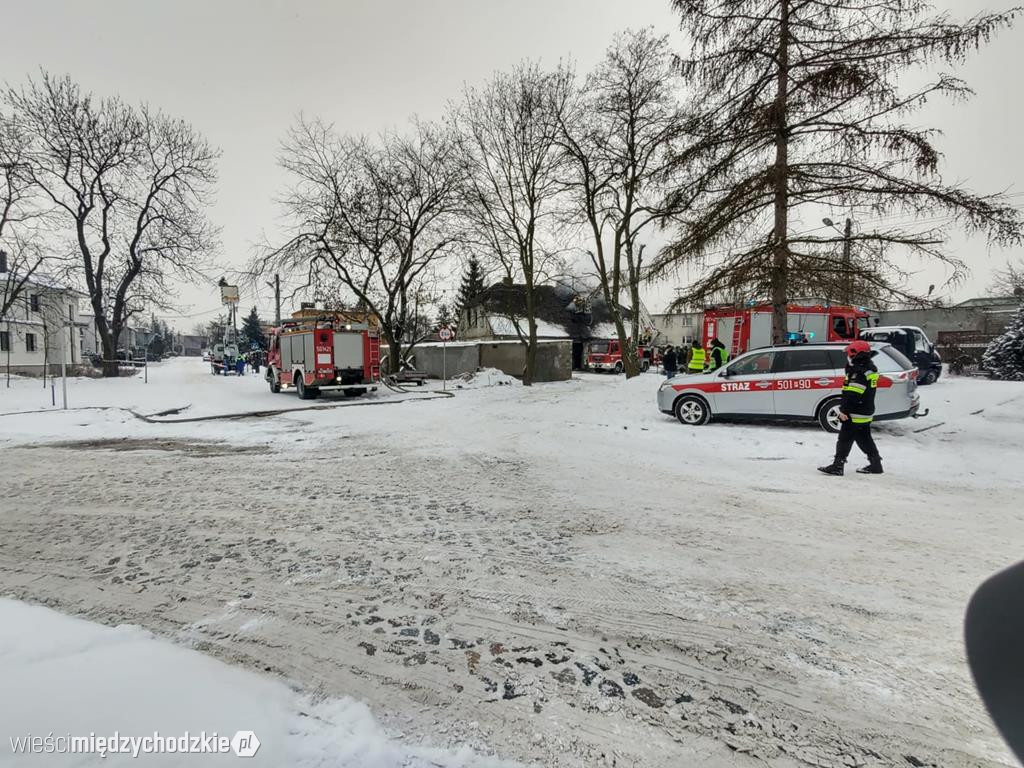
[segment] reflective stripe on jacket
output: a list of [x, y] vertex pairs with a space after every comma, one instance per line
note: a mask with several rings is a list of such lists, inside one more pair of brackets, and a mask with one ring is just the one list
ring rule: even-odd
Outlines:
[[857, 355], [846, 369], [840, 410], [848, 415], [853, 423], [857, 424], [870, 423], [873, 419], [873, 415], [875, 411], [875, 397], [879, 375], [869, 355]]

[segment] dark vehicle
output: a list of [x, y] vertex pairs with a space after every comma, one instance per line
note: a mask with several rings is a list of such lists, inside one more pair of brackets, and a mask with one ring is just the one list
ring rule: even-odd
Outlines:
[[880, 326], [861, 330], [859, 337], [864, 340], [888, 343], [901, 352], [918, 367], [918, 383], [922, 385], [933, 384], [942, 374], [942, 361], [934, 345], [928, 338], [921, 328], [913, 326]]

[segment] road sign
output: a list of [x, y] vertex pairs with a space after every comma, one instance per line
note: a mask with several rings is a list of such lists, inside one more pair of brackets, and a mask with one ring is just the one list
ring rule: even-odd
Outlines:
[[238, 286], [224, 284], [220, 286], [221, 292], [222, 304], [227, 304], [238, 303], [239, 299], [239, 291]]
[[446, 326], [442, 326], [438, 331], [438, 335], [441, 341], [445, 342], [450, 341], [454, 338], [454, 331], [450, 327]]

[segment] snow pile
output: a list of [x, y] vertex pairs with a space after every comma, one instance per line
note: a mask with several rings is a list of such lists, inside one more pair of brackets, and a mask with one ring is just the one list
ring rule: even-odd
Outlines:
[[[51, 734], [58, 736], [151, 736], [155, 731], [166, 737], [205, 732], [232, 737], [238, 731], [254, 731], [261, 744], [249, 765], [348, 768], [425, 768], [432, 767], [500, 768], [511, 764], [478, 756], [465, 748], [456, 752], [403, 744], [388, 737], [366, 706], [350, 699], [331, 699], [314, 703], [278, 682], [224, 664], [202, 654], [157, 640], [148, 632], [133, 626], [106, 627], [7, 599], [0, 599], [0, 674], [6, 695], [0, 697], [1, 749], [9, 755], [10, 739]], [[93, 765], [102, 761], [96, 753], [37, 757], [48, 765]], [[168, 754], [146, 754], [146, 766], [177, 766], [203, 760], [203, 756]], [[130, 754], [107, 754], [103, 765], [124, 766], [137, 764]]]
[[476, 371], [464, 374], [454, 378], [456, 388], [463, 389], [475, 389], [499, 386], [511, 386], [519, 381], [496, 368], [482, 368]]

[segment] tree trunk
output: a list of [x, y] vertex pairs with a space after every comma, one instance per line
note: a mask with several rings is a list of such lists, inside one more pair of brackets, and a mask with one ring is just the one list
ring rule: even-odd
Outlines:
[[119, 377], [119, 362], [117, 358], [117, 351], [116, 346], [120, 333], [119, 328], [116, 334], [104, 324], [101, 326], [97, 323], [97, 331], [100, 335], [102, 350], [102, 372], [104, 377]]
[[523, 381], [524, 385], [530, 386], [534, 383], [536, 375], [537, 357], [537, 326], [532, 305], [529, 310], [528, 323], [528, 340]]
[[385, 334], [385, 339], [388, 346], [388, 365], [389, 373], [394, 374], [398, 374], [401, 369], [401, 344], [400, 340], [394, 338], [389, 334]]
[[613, 311], [613, 317], [619, 341], [623, 368], [627, 379], [634, 377], [640, 373], [640, 366], [637, 353], [637, 349], [631, 337], [625, 330], [625, 323], [621, 315], [621, 311]]
[[788, 154], [787, 96], [789, 75], [789, 0], [782, 0], [780, 7], [779, 47], [777, 55], [778, 77], [774, 109], [775, 115], [775, 144], [776, 154], [774, 170], [774, 222], [773, 267], [771, 276], [772, 328], [773, 343], [783, 343], [788, 329], [788, 317], [787, 313], [789, 252], [788, 239]]

